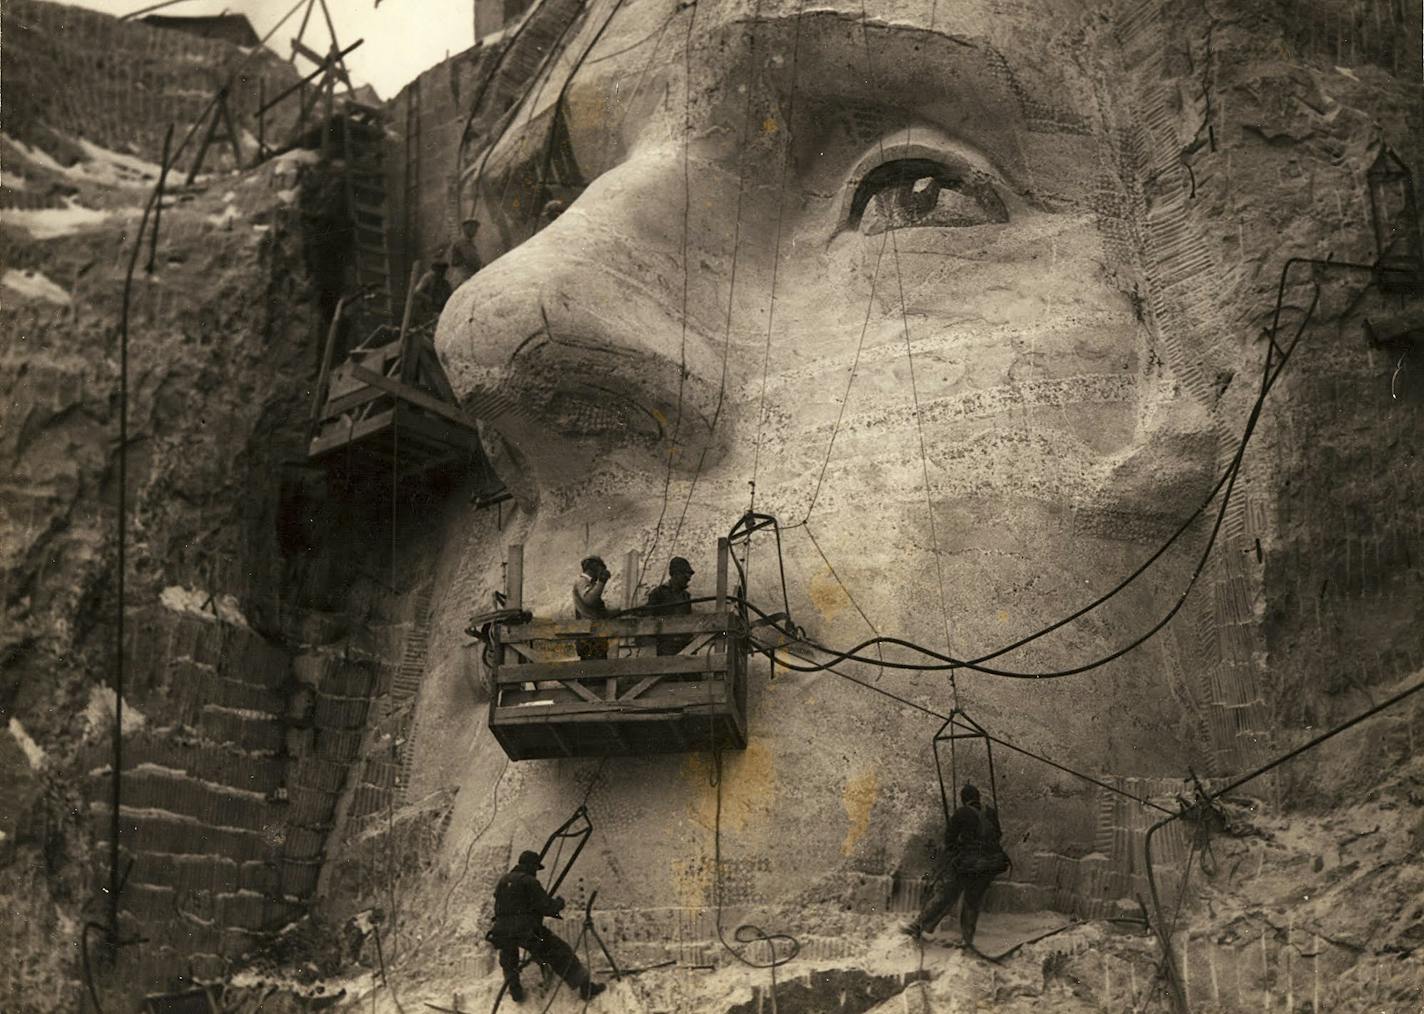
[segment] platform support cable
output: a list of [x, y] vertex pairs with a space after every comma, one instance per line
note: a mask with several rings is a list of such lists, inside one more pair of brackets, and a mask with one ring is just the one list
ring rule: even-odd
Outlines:
[[690, 137], [691, 132], [692, 44], [699, 7], [694, 3], [689, 6], [690, 12], [684, 44], [684, 102], [682, 158], [683, 194], [681, 256], [682, 266], [681, 311], [681, 338], [679, 350], [679, 374], [674, 425], [668, 447], [661, 507], [650, 543], [642, 555], [644, 569], [653, 556], [659, 543], [668, 506], [673, 464], [681, 431], [687, 374], [686, 357], [690, 276], [689, 254], [691, 202]]

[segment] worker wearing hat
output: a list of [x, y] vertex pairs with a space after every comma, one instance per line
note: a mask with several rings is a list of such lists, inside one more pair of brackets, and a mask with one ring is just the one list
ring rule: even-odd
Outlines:
[[560, 915], [565, 905], [563, 897], [550, 897], [538, 879], [537, 872], [544, 868], [539, 853], [525, 849], [514, 868], [498, 881], [494, 893], [494, 926], [486, 937], [499, 951], [499, 960], [510, 996], [516, 1003], [524, 1000], [525, 996], [520, 977], [520, 948], [527, 950], [534, 961], [553, 970], [585, 1000], [595, 997], [607, 987], [603, 984], [594, 982], [572, 948], [543, 925], [544, 917]]
[[454, 269], [455, 275], [454, 287], [458, 287], [482, 269], [483, 264], [476, 247], [475, 240], [480, 224], [478, 220], [472, 217], [463, 220], [461, 224], [461, 235], [450, 243], [448, 253], [449, 266]]
[[[666, 580], [648, 592], [647, 607], [642, 611], [653, 616], [690, 615], [692, 611], [688, 587], [695, 572], [687, 559], [676, 555], [670, 561]], [[657, 636], [657, 655], [676, 655], [691, 641], [691, 635], [675, 634], [662, 634]]]
[[412, 293], [412, 302], [411, 325], [416, 327], [436, 321], [452, 293], [452, 288], [446, 276], [448, 261], [443, 253], [438, 253], [433, 257], [430, 269], [418, 281]]

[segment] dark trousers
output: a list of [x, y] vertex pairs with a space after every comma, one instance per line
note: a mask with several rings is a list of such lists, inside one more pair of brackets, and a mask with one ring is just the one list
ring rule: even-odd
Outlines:
[[519, 982], [520, 948], [528, 950], [534, 961], [550, 968], [563, 979], [566, 984], [576, 990], [580, 990], [589, 982], [590, 976], [571, 947], [560, 938], [545, 927], [541, 927], [532, 934], [517, 943], [500, 945], [499, 960], [507, 983]]
[[575, 641], [576, 652], [581, 660], [589, 660], [608, 659], [609, 642], [608, 638], [582, 638]]
[[972, 945], [979, 913], [993, 877], [985, 876], [972, 876], [959, 873], [951, 869], [938, 882], [914, 923], [923, 932], [933, 932], [941, 920], [962, 896], [960, 915], [961, 934], [966, 945]]

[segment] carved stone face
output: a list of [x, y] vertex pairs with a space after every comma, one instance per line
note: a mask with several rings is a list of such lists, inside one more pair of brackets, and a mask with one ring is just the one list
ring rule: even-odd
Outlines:
[[[1165, 191], [1140, 182], [1149, 169], [1132, 152], [1123, 29], [1077, 3], [876, 3], [804, 10], [798, 3], [625, 0], [579, 69], [563, 100], [568, 143], [545, 155], [557, 92], [614, 8], [597, 5], [490, 155], [473, 202], [501, 256], [455, 293], [440, 322], [438, 347], [456, 390], [481, 412], [521, 508], [507, 529], [464, 563], [476, 583], [496, 588], [504, 544], [525, 543], [525, 605], [561, 616], [581, 556], [643, 554], [641, 597], [678, 553], [694, 563], [693, 595], [711, 594], [715, 542], [751, 503], [781, 519], [791, 614], [819, 640], [846, 647], [879, 631], [964, 657], [988, 653], [1086, 603], [1127, 575], [1204, 499], [1222, 465], [1211, 407], [1179, 371], [1180, 348], [1153, 308], [1145, 220]], [[725, 762], [738, 852], [770, 856], [755, 897], [785, 897], [843, 866], [890, 873], [913, 835], [939, 819], [929, 717], [831, 675], [767, 674], [762, 664], [752, 680], [752, 749]], [[960, 671], [957, 702], [990, 731], [1089, 771], [1128, 775], [1180, 774], [1193, 755], [1176, 694], [1187, 631], [1179, 620], [1122, 660], [1065, 680], [1014, 680]], [[1108, 654], [1153, 626], [1177, 600], [1203, 541], [1199, 530], [1105, 608], [992, 664], [1029, 673], [1070, 668]], [[701, 758], [609, 762], [598, 792], [620, 799], [608, 848], [645, 839], [649, 821], [666, 821], [668, 856], [684, 856], [710, 813]], [[1091, 837], [1093, 798], [1080, 783], [996, 752], [1007, 834], [1031, 834], [1034, 848], [1082, 853]], [[956, 702], [948, 676], [847, 665], [846, 672], [944, 713]], [[582, 791], [563, 767], [529, 764], [522, 785], [524, 811], [557, 814]], [[751, 597], [770, 611], [782, 605], [772, 539], [760, 536], [749, 561]], [[637, 890], [647, 904], [697, 903], [706, 896], [661, 868]], [[573, 157], [586, 189], [538, 186]], [[563, 216], [534, 232], [544, 199], [576, 196]], [[625, 581], [616, 562], [606, 601], [620, 602]], [[980, 748], [964, 775], [987, 783]], [[790, 836], [786, 820], [818, 817]]]

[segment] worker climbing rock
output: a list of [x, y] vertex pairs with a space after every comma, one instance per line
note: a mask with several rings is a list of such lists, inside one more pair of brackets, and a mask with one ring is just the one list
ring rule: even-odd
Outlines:
[[453, 291], [446, 276], [448, 265], [443, 255], [435, 258], [429, 270], [418, 280], [412, 295], [413, 302], [411, 324], [416, 327], [436, 321]]
[[996, 809], [982, 805], [978, 787], [967, 783], [960, 792], [961, 803], [952, 816], [946, 830], [944, 859], [938, 868], [935, 887], [919, 915], [902, 929], [904, 933], [916, 938], [934, 930], [940, 921], [961, 897], [960, 926], [964, 946], [972, 948], [979, 915], [986, 893], [993, 879], [1007, 870], [1010, 864], [1000, 842], [1001, 831]]
[[[611, 573], [600, 556], [588, 556], [581, 561], [580, 573], [573, 586], [572, 593], [576, 618], [582, 619], [607, 619], [611, 614], [603, 599], [603, 592]], [[607, 659], [608, 643], [607, 638], [583, 638], [575, 642], [576, 649], [581, 659]]]
[[452, 287], [458, 287], [482, 269], [483, 265], [475, 244], [475, 240], [480, 224], [476, 218], [465, 218], [461, 224], [461, 235], [451, 242], [448, 253], [449, 266], [455, 270], [456, 276]]
[[[695, 573], [688, 560], [679, 556], [672, 558], [669, 564], [667, 578], [648, 592], [646, 607], [641, 611], [652, 616], [690, 615], [692, 610], [688, 588], [692, 577]], [[675, 634], [658, 634], [656, 646], [658, 655], [676, 655], [691, 641], [691, 635]]]
[[525, 849], [514, 868], [498, 880], [494, 893], [494, 925], [487, 938], [499, 951], [499, 960], [510, 997], [516, 1002], [522, 1002], [525, 996], [520, 977], [520, 948], [527, 950], [533, 960], [555, 972], [586, 1001], [606, 990], [605, 984], [595, 983], [571, 947], [542, 924], [545, 917], [560, 915], [566, 902], [560, 897], [550, 897], [538, 880], [536, 872], [543, 868], [539, 853]]

